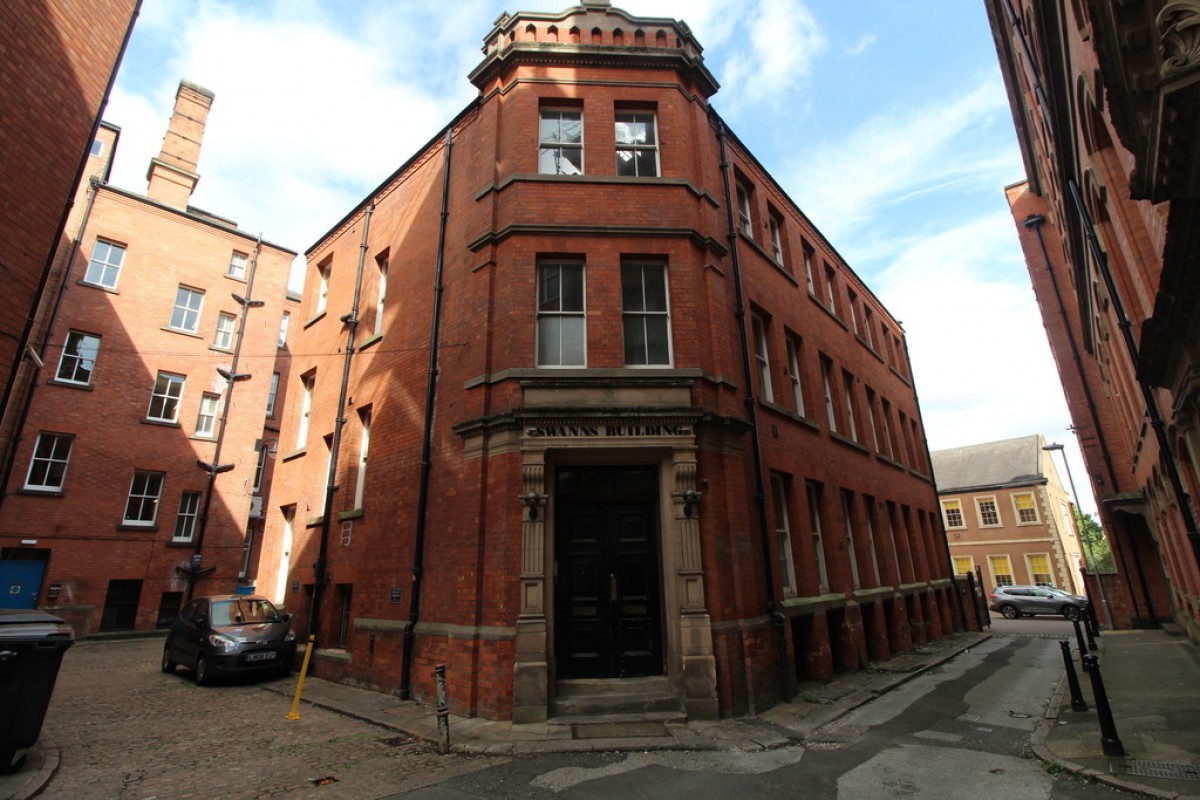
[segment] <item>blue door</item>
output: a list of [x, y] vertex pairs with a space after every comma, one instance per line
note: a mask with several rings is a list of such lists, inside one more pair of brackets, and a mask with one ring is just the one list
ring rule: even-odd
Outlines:
[[34, 609], [36, 606], [46, 563], [42, 561], [0, 561], [0, 608]]

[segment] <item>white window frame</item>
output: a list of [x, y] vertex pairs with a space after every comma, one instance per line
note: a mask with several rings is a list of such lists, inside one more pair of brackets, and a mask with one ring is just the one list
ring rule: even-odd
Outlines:
[[825, 277], [825, 298], [827, 309], [837, 317], [838, 311], [836, 303], [836, 274], [834, 268], [827, 263], [824, 264]]
[[831, 433], [837, 433], [838, 429], [834, 399], [831, 382], [832, 363], [826, 358], [822, 357], [820, 363], [825, 404], [827, 415], [827, 423]]
[[849, 373], [843, 370], [842, 375], [843, 379], [844, 397], [844, 401], [846, 406], [848, 429], [848, 433], [851, 439], [856, 442], [859, 441], [859, 437], [857, 421], [853, 396], [853, 376]]
[[[539, 110], [538, 174], [563, 175], [585, 175], [584, 148], [584, 127], [583, 112], [581, 108], [566, 108], [546, 107]], [[563, 123], [568, 117], [579, 122], [579, 133], [578, 140], [566, 138], [563, 133]], [[569, 152], [577, 154], [578, 165], [565, 156]]]
[[[42, 431], [38, 435], [27, 472], [23, 488], [28, 491], [51, 492], [61, 492], [64, 486], [71, 453], [73, 449], [74, 435], [68, 434]], [[39, 474], [39, 480], [35, 481], [35, 474]], [[51, 479], [56, 476], [57, 483]]]
[[[617, 176], [638, 177], [659, 177], [660, 171], [656, 116], [654, 112], [617, 110], [614, 116], [614, 135], [616, 155], [616, 172]], [[641, 172], [642, 154], [650, 153], [653, 160], [652, 172], [646, 173]], [[626, 162], [633, 165], [632, 172], [622, 170], [622, 153], [628, 153]], [[645, 135], [639, 140], [637, 133], [638, 129], [645, 131]], [[632, 136], [622, 134], [633, 130]]]
[[270, 447], [267, 443], [260, 441], [257, 449], [257, 453], [254, 482], [252, 491], [257, 494], [261, 491], [265, 473], [266, 462], [269, 452]]
[[312, 409], [316, 372], [311, 372], [301, 376], [302, 394], [297, 431], [296, 448], [301, 449], [306, 447]]
[[[537, 266], [537, 295], [536, 299], [537, 317], [535, 350], [537, 355], [536, 361], [539, 368], [576, 368], [585, 367], [587, 363], [587, 316], [586, 267], [581, 261], [546, 261]], [[579, 283], [579, 308], [563, 308], [563, 275], [566, 270], [577, 271]], [[577, 360], [574, 354], [564, 354], [564, 340], [563, 331], [565, 325], [579, 326], [578, 335], [580, 346]], [[545, 293], [552, 280], [558, 291], [553, 297]]]
[[[673, 362], [673, 349], [670, 310], [670, 295], [666, 264], [652, 262], [628, 262], [622, 264], [622, 318], [625, 367], [670, 367]], [[661, 360], [651, 360], [650, 345], [652, 331], [656, 331], [665, 342], [665, 357]], [[647, 274], [661, 276], [661, 297], [651, 297], [647, 287]], [[641, 360], [631, 360], [631, 330], [640, 330]], [[625, 283], [636, 273], [638, 308], [625, 307], [635, 286]]]
[[[1041, 523], [1041, 519], [1035, 492], [1018, 492], [1011, 495], [1011, 501], [1013, 506], [1014, 516], [1017, 525], [1035, 525]], [[1028, 509], [1022, 509], [1018, 504], [1018, 498], [1028, 497], [1032, 506]], [[1023, 511], [1032, 511], [1033, 515], [1033, 519], [1023, 519]]]
[[808, 293], [813, 296], [816, 294], [813, 269], [813, 260], [815, 256], [815, 251], [806, 240], [802, 244], [805, 280]]
[[792, 544], [790, 530], [787, 482], [784, 476], [778, 473], [772, 472], [770, 478], [780, 573], [783, 595], [794, 596], [797, 592]]
[[804, 399], [803, 385], [801, 369], [801, 354], [803, 347], [802, 339], [793, 335], [787, 335], [786, 342], [788, 365], [788, 373], [792, 391], [792, 398], [797, 416], [806, 417], [807, 415]]
[[126, 251], [126, 246], [103, 239], [97, 239], [93, 247], [92, 253], [83, 279], [84, 283], [116, 291]]
[[[995, 555], [987, 555], [988, 568], [993, 587], [1006, 586], [1015, 585], [1015, 576], [1013, 572], [1011, 557], [1007, 554], [999, 554]], [[1000, 561], [1006, 562], [1008, 570], [1007, 573], [997, 573], [995, 566]], [[998, 575], [1007, 575], [1007, 583], [1001, 583], [999, 579]]]
[[821, 490], [819, 485], [811, 481], [806, 481], [806, 495], [808, 506], [812, 546], [818, 573], [818, 594], [825, 594], [829, 592], [829, 581], [823, 541], [823, 535], [820, 516]]
[[738, 223], [739, 230], [746, 236], [753, 239], [754, 232], [751, 199], [752, 191], [744, 181], [737, 179], [735, 183]]
[[199, 329], [205, 295], [203, 290], [181, 284], [177, 288], [177, 292], [168, 327], [172, 330], [195, 334]]
[[[165, 473], [146, 470], [135, 470], [131, 481], [122, 523], [127, 526], [150, 527], [155, 525], [165, 479]], [[142, 513], [134, 517], [130, 517], [130, 511], [134, 509], [135, 502]], [[148, 503], [150, 512], [148, 519], [144, 515]]]
[[779, 217], [773, 213], [768, 213], [769, 232], [772, 249], [773, 258], [776, 264], [782, 266], [784, 262], [782, 240], [782, 223]]
[[197, 527], [202, 496], [200, 491], [184, 491], [181, 492], [172, 539], [176, 543], [184, 543], [193, 541]]
[[[966, 528], [964, 512], [961, 499], [955, 498], [948, 498], [940, 500], [940, 503], [944, 525], [947, 530], [961, 530]], [[959, 524], [953, 524], [951, 517], [951, 504], [957, 504], [957, 509], [952, 509], [958, 512]]]
[[360, 426], [360, 441], [357, 461], [356, 482], [354, 501], [354, 509], [360, 509], [364, 508], [365, 487], [371, 423], [371, 409], [359, 410]]
[[389, 263], [388, 257], [381, 257], [376, 260], [378, 276], [377, 283], [377, 294], [375, 306], [375, 314], [373, 330], [373, 335], [380, 337], [383, 333]]
[[[58, 382], [84, 386], [90, 385], [101, 343], [101, 337], [72, 330], [67, 333], [54, 379]], [[80, 381], [77, 377], [81, 371], [86, 372], [86, 379]], [[64, 376], [64, 370], [69, 374]]]
[[246, 278], [249, 259], [249, 254], [235, 250], [231, 252], [230, 262], [227, 267], [226, 275], [237, 280], [245, 280]]
[[276, 405], [281, 374], [273, 371], [270, 381], [266, 410], [266, 416], [273, 418], [275, 415]]
[[277, 347], [280, 348], [286, 347], [287, 343], [287, 338], [290, 319], [290, 312], [284, 310], [281, 314], [279, 332], [277, 342]]
[[217, 420], [220, 409], [220, 396], [216, 394], [205, 392], [201, 396], [196, 419], [195, 436], [203, 438], [213, 438], [216, 432]]
[[159, 371], [156, 376], [155, 386], [152, 390], [152, 395], [145, 419], [161, 422], [177, 423], [186, 382], [185, 376], [167, 372]]
[[[1030, 584], [1037, 586], [1054, 586], [1054, 564], [1049, 553], [1044, 552], [1042, 553], [1028, 553], [1024, 554], [1025, 563]], [[1039, 574], [1047, 576], [1047, 580], [1043, 581], [1039, 581], [1033, 565], [1033, 558], [1041, 558], [1045, 559], [1046, 572]]]
[[331, 263], [326, 263], [318, 267], [318, 279], [315, 314], [318, 316], [326, 312], [328, 305], [329, 284], [331, 269]]
[[[996, 528], [1003, 527], [1003, 521], [1000, 512], [1000, 507], [994, 495], [987, 495], [974, 497], [974, 503], [977, 513], [977, 518], [981, 528]], [[984, 510], [983, 503], [990, 502], [995, 512], [996, 522], [991, 523], [985, 522]]]
[[773, 402], [774, 397], [771, 374], [767, 334], [767, 321], [760, 315], [756, 313], [751, 315], [752, 329], [755, 350], [754, 355], [759, 380], [761, 400], [767, 402]]
[[851, 574], [853, 589], [861, 589], [861, 581], [854, 538], [853, 512], [854, 492], [847, 490], [841, 490], [841, 495], [846, 541], [846, 551]]
[[229, 351], [233, 348], [235, 334], [236, 332], [237, 320], [236, 316], [227, 312], [219, 312], [215, 328], [213, 346], [218, 349]]
[[[971, 574], [975, 574], [975, 564], [973, 555], [958, 555], [956, 554], [952, 556], [952, 568], [956, 570], [955, 575]], [[963, 571], [957, 571], [962, 562], [965, 562], [968, 566], [967, 570]]]
[[866, 524], [866, 532], [870, 555], [874, 581], [873, 587], [882, 585], [882, 577], [880, 573], [875, 532], [875, 518], [876, 514], [875, 499], [868, 495], [863, 495], [863, 503], [864, 517]]

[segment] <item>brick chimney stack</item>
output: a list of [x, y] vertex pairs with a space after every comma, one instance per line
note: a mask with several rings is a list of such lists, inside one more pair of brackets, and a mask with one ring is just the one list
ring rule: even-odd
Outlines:
[[174, 111], [159, 156], [151, 159], [147, 177], [149, 183], [147, 193], [153, 200], [185, 210], [199, 178], [196, 171], [206, 119], [214, 97], [211, 91], [182, 80], [177, 93]]

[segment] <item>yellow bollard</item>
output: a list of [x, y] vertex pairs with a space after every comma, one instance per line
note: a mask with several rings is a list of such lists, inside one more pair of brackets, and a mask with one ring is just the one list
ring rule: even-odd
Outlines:
[[302, 664], [302, 668], [299, 676], [292, 706], [290, 712], [286, 717], [290, 720], [297, 720], [301, 719], [298, 709], [304, 682], [312, 652], [314, 648], [315, 635], [309, 635], [305, 655]]

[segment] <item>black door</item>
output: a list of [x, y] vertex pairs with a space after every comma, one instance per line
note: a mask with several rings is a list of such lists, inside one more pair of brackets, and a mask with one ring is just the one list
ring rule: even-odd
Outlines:
[[129, 630], [134, 629], [142, 585], [142, 580], [110, 580], [107, 592], [100, 625], [100, 630]]
[[657, 476], [654, 468], [572, 468], [559, 471], [556, 525], [557, 576], [556, 595], [558, 678], [635, 677], [662, 673], [657, 542]]

